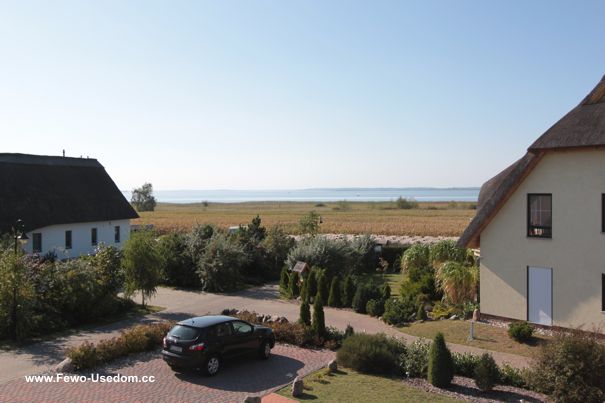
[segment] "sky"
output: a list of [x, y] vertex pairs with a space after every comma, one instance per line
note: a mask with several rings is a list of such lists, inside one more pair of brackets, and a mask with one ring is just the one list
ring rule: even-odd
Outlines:
[[292, 189], [326, 187], [445, 187], [478, 186], [523, 155], [529, 145], [584, 97], [604, 75], [605, 1], [332, 1], [148, 1], [0, 1], [0, 152], [79, 156], [98, 158], [121, 189], [130, 189], [150, 181], [159, 190], [196, 189]]

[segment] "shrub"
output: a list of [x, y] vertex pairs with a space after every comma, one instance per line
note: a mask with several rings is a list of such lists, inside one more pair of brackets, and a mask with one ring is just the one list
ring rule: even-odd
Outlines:
[[558, 334], [552, 342], [541, 346], [537, 359], [534, 361], [532, 383], [540, 391], [550, 394], [553, 399], [558, 402], [602, 402], [605, 398], [605, 346], [598, 341], [595, 334], [578, 331], [572, 331], [568, 333]]
[[342, 298], [342, 305], [345, 307], [351, 307], [354, 295], [356, 290], [355, 285], [351, 276], [347, 275], [345, 278], [343, 287]]
[[398, 325], [409, 321], [416, 309], [415, 302], [408, 298], [403, 299], [391, 299], [386, 302], [384, 310], [383, 319], [386, 323], [393, 325]]
[[431, 319], [436, 320], [443, 318], [448, 318], [455, 314], [459, 313], [456, 307], [446, 304], [441, 301], [437, 301], [433, 306], [433, 310], [428, 315]]
[[404, 354], [400, 355], [400, 365], [405, 374], [409, 377], [426, 377], [428, 368], [428, 360], [430, 345], [430, 343], [421, 338], [408, 345]]
[[283, 267], [289, 252], [293, 247], [295, 242], [293, 238], [289, 236], [281, 226], [272, 226], [267, 232], [266, 236], [260, 245], [264, 253], [264, 277], [271, 279], [275, 279], [281, 268]]
[[526, 322], [511, 322], [508, 327], [508, 333], [509, 337], [510, 337], [518, 342], [522, 343], [530, 341], [532, 338], [534, 329], [532, 325]]
[[352, 301], [352, 308], [358, 313], [366, 313], [366, 308], [367, 304], [370, 299], [380, 299], [380, 293], [375, 284], [367, 284], [359, 285], [356, 290], [355, 294]]
[[174, 322], [161, 322], [145, 325], [138, 325], [123, 331], [120, 336], [109, 339], [102, 340], [95, 345], [89, 342], [85, 342], [80, 346], [68, 349], [67, 355], [72, 361], [76, 369], [81, 369], [92, 368], [96, 366], [126, 355], [151, 350], [161, 345], [163, 339], [169, 330], [174, 326]]
[[467, 265], [474, 265], [474, 259], [472, 255], [467, 248], [460, 248], [456, 245], [456, 241], [450, 240], [442, 240], [430, 246], [429, 251], [429, 261], [432, 266], [436, 268], [446, 262], [451, 261]]
[[198, 272], [203, 290], [214, 292], [223, 292], [237, 289], [241, 286], [243, 279], [242, 273], [244, 268], [248, 262], [248, 257], [242, 245], [237, 240], [222, 233], [215, 233], [210, 239], [207, 244], [203, 254], [198, 262]]
[[295, 298], [299, 296], [300, 291], [299, 282], [299, 277], [298, 272], [292, 272], [290, 276], [289, 283], [289, 294], [291, 298]]
[[448, 387], [451, 383], [454, 373], [454, 366], [451, 354], [445, 343], [445, 340], [443, 334], [439, 332], [435, 337], [429, 351], [428, 370], [428, 374], [427, 379], [432, 385], [441, 388]]
[[312, 269], [309, 274], [305, 282], [308, 284], [306, 286], [307, 290], [307, 294], [309, 298], [313, 298], [316, 296], [317, 292], [317, 271], [316, 269]]
[[328, 279], [325, 271], [318, 271], [317, 278], [318, 279], [316, 299], [320, 299], [323, 305], [327, 304], [329, 294], [329, 290]]
[[381, 300], [372, 299], [367, 302], [366, 307], [366, 311], [370, 316], [377, 317], [381, 316], [384, 312], [384, 302], [385, 301]]
[[329, 295], [328, 300], [328, 306], [335, 307], [340, 307], [341, 305], [340, 290], [340, 284], [336, 275], [332, 280], [331, 283]]
[[315, 336], [321, 337], [325, 336], [326, 332], [325, 327], [325, 319], [324, 315], [323, 304], [320, 298], [316, 298], [313, 307], [313, 319], [311, 327], [312, 331]]
[[388, 283], [385, 283], [382, 288], [381, 291], [381, 299], [384, 301], [386, 301], [391, 298], [391, 289]]
[[479, 359], [474, 372], [474, 378], [476, 386], [482, 391], [486, 391], [491, 390], [498, 381], [500, 377], [499, 369], [492, 356], [488, 353], [483, 353]]
[[531, 371], [528, 368], [520, 369], [513, 367], [506, 363], [504, 363], [500, 368], [500, 383], [502, 384], [520, 388], [529, 389], [530, 384], [529, 379], [531, 375]]
[[282, 271], [281, 269], [279, 288], [280, 286], [280, 293], [285, 296], [289, 296], [289, 271], [287, 266], [283, 266]]
[[310, 306], [308, 302], [306, 301], [302, 301], [300, 308], [299, 321], [299, 323], [304, 325], [306, 326], [310, 326], [311, 324], [311, 319]]
[[195, 263], [189, 253], [186, 236], [180, 233], [173, 232], [160, 238], [157, 245], [159, 253], [164, 257], [162, 269], [163, 273], [163, 281], [165, 284], [183, 287], [199, 287], [200, 283], [199, 277], [196, 272], [196, 268]]
[[401, 268], [404, 273], [413, 268], [421, 269], [425, 268], [430, 267], [429, 258], [430, 249], [427, 245], [416, 243], [410, 247], [403, 253], [401, 261]]
[[439, 267], [435, 274], [435, 281], [437, 286], [444, 294], [448, 301], [454, 304], [462, 304], [465, 302], [474, 300], [477, 292], [477, 286], [479, 279], [479, 269], [475, 266], [467, 266], [461, 263], [449, 261]]
[[345, 330], [344, 334], [344, 338], [346, 338], [354, 334], [354, 328], [349, 324], [348, 324]]
[[416, 313], [416, 318], [414, 319], [421, 321], [427, 320], [427, 315], [424, 306], [424, 304], [419, 304], [418, 309]]
[[315, 211], [311, 211], [306, 215], [300, 218], [299, 223], [299, 229], [300, 233], [314, 235], [318, 233], [321, 222], [321, 217]]
[[461, 376], [468, 377], [473, 377], [475, 373], [475, 370], [478, 364], [480, 357], [476, 355], [468, 353], [452, 353], [452, 356], [454, 364], [454, 373]]
[[417, 201], [413, 199], [409, 198], [411, 199], [404, 198], [400, 196], [396, 201], [395, 203], [397, 208], [400, 209], [417, 209], [419, 206]]
[[382, 334], [375, 334], [355, 333], [344, 339], [342, 346], [337, 353], [337, 359], [340, 364], [347, 367], [363, 373], [384, 374], [392, 374], [398, 371], [398, 357], [405, 352], [405, 345], [400, 341]]
[[325, 270], [329, 278], [339, 274], [344, 274], [345, 270], [355, 265], [354, 257], [350, 243], [345, 240], [336, 240], [327, 238], [322, 236], [304, 238], [296, 243], [296, 245], [290, 250], [286, 261], [289, 267], [293, 267], [297, 261], [304, 261], [312, 267], [319, 267]]
[[366, 234], [364, 235], [355, 237], [350, 244], [350, 272], [359, 274], [373, 272], [377, 266], [378, 262], [378, 256], [375, 251], [375, 247], [376, 243], [372, 236]]
[[203, 225], [197, 225], [193, 227], [191, 231], [187, 236], [186, 240], [187, 244], [188, 254], [192, 257], [193, 262], [197, 264], [204, 254], [207, 245], [214, 234], [219, 232], [214, 226], [208, 224]]

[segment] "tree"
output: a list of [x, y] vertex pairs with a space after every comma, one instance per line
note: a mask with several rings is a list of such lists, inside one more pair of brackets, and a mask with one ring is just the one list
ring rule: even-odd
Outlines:
[[96, 275], [96, 280], [102, 289], [102, 293], [116, 296], [124, 283], [124, 273], [122, 267], [122, 251], [112, 246], [107, 246], [101, 243], [96, 249], [96, 253], [89, 257], [81, 257], [85, 260], [88, 259], [95, 271]]
[[187, 238], [184, 234], [173, 232], [160, 238], [158, 242], [158, 249], [160, 253], [164, 258], [163, 270], [163, 283], [170, 285], [184, 287], [199, 287], [200, 283], [199, 277], [196, 271], [196, 265], [188, 251]]
[[315, 298], [315, 297], [317, 293], [317, 271], [316, 269], [312, 269], [309, 273], [309, 274], [306, 281], [307, 283], [307, 294], [309, 298]]
[[131, 237], [124, 246], [122, 263], [125, 277], [124, 292], [127, 297], [131, 296], [137, 291], [141, 291], [142, 301], [142, 305], [145, 305], [145, 299], [153, 296], [156, 292], [156, 288], [161, 280], [162, 275], [161, 271], [163, 264], [163, 259], [158, 250], [153, 234], [149, 231], [134, 232]]
[[308, 302], [307, 301], [303, 301], [300, 306], [299, 323], [306, 326], [310, 326], [311, 324], [311, 319], [310, 306]]
[[322, 304], [326, 303], [329, 291], [328, 280], [326, 273], [322, 271], [318, 273], [318, 281], [316, 299], [321, 299]]
[[481, 354], [481, 356], [474, 370], [474, 378], [476, 386], [482, 391], [487, 391], [491, 390], [499, 379], [500, 375], [499, 369], [495, 361], [492, 356], [488, 353]]
[[289, 285], [289, 289], [290, 295], [293, 299], [294, 298], [298, 297], [300, 292], [299, 281], [299, 276], [297, 272], [293, 272], [290, 276]]
[[139, 188], [137, 188], [132, 191], [131, 204], [139, 211], [154, 211], [157, 203], [155, 198], [153, 195], [153, 187], [151, 183], [146, 183]]
[[35, 293], [31, 284], [27, 279], [27, 267], [23, 256], [8, 249], [0, 253], [0, 323], [0, 335], [2, 332], [2, 327], [7, 326], [9, 336], [14, 340], [18, 340], [27, 334], [28, 328], [31, 324], [31, 313], [33, 301]]
[[345, 307], [350, 307], [352, 303], [353, 298], [355, 294], [355, 285], [351, 276], [347, 275], [345, 278], [343, 287], [342, 300], [342, 305]]
[[280, 276], [280, 290], [283, 294], [287, 294], [289, 291], [289, 271], [287, 267], [288, 266], [283, 266]]
[[319, 231], [319, 227], [322, 222], [320, 215], [315, 212], [316, 211], [311, 211], [306, 215], [302, 217], [299, 221], [299, 229], [302, 234], [316, 235]]
[[323, 306], [322, 302], [320, 298], [316, 298], [313, 308], [313, 313], [312, 330], [313, 334], [319, 337], [324, 337], [326, 332], [325, 325], [325, 320]]
[[434, 386], [441, 388], [447, 387], [450, 385], [454, 375], [454, 363], [450, 352], [446, 345], [443, 334], [440, 331], [435, 337], [429, 351], [428, 374], [428, 381]]
[[328, 306], [335, 307], [340, 307], [341, 305], [340, 290], [340, 284], [338, 280], [338, 277], [335, 276], [332, 280], [328, 299]]
[[300, 297], [301, 301], [307, 301], [309, 300], [308, 285], [308, 281], [305, 280], [304, 279], [300, 288]]

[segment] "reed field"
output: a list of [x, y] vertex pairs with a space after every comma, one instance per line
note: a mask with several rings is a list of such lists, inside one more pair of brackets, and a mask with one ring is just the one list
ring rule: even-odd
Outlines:
[[322, 202], [321, 203], [309, 202], [268, 202], [175, 204], [159, 203], [154, 212], [140, 212], [141, 218], [134, 220], [132, 224], [152, 224], [158, 232], [165, 233], [175, 230], [188, 230], [196, 224], [212, 224], [225, 228], [247, 223], [258, 214], [264, 226], [282, 225], [288, 233], [299, 234], [298, 223], [299, 219], [313, 210], [321, 215], [320, 233], [362, 234], [366, 233], [390, 235], [431, 236], [459, 236], [463, 231], [475, 213], [475, 203], [461, 202], [433, 202], [419, 203], [417, 208], [409, 209], [400, 209], [392, 202]]

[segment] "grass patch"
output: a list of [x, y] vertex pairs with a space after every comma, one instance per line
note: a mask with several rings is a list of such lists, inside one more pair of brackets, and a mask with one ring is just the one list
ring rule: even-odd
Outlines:
[[508, 335], [507, 328], [500, 328], [481, 323], [476, 323], [474, 328], [475, 340], [471, 341], [468, 340], [470, 325], [470, 321], [448, 320], [441, 320], [437, 321], [429, 321], [421, 323], [413, 323], [407, 326], [397, 328], [402, 332], [408, 334], [425, 338], [431, 340], [437, 332], [442, 332], [447, 342], [514, 354], [531, 357], [538, 351], [540, 345], [553, 339], [542, 335], [536, 334], [530, 343], [519, 343], [511, 339]]
[[259, 213], [265, 226], [269, 227], [278, 224], [283, 225], [288, 233], [294, 234], [298, 233], [298, 221], [312, 209], [321, 214], [323, 222], [320, 227], [321, 233], [342, 233], [359, 234], [368, 233], [392, 235], [435, 236], [459, 236], [467, 226], [469, 220], [476, 212], [468, 208], [471, 203], [458, 203], [456, 208], [450, 208], [446, 202], [420, 203], [418, 209], [396, 209], [393, 202], [347, 202], [347, 209], [343, 210], [338, 202], [326, 202], [324, 207], [318, 208], [314, 202], [248, 202], [246, 203], [211, 203], [206, 206], [202, 203], [188, 204], [179, 204], [159, 203], [154, 212], [140, 212], [141, 218], [134, 220], [132, 224], [152, 224], [161, 232], [168, 232], [172, 230], [188, 230], [197, 223], [209, 223], [225, 228], [247, 223]]
[[393, 273], [385, 274], [385, 278], [391, 289], [391, 293], [394, 297], [395, 296], [399, 295], [400, 290], [402, 282], [403, 282], [403, 275], [400, 271], [399, 273]]
[[[305, 386], [305, 394], [297, 401], [345, 402], [457, 402], [458, 400], [436, 394], [423, 391], [403, 384], [400, 378], [370, 375], [365, 375], [349, 369], [340, 370], [335, 373], [330, 373], [324, 369], [311, 374], [304, 378]], [[281, 395], [293, 399], [291, 395], [291, 384], [275, 392]]]
[[4, 340], [0, 341], [0, 350], [9, 350], [22, 347], [36, 343], [55, 339], [61, 337], [65, 337], [80, 332], [94, 329], [100, 327], [125, 320], [132, 319], [159, 312], [165, 309], [164, 307], [149, 305], [144, 306], [137, 304], [127, 311], [121, 312], [117, 314], [104, 317], [89, 323], [84, 324], [46, 334], [43, 336], [32, 337], [16, 343], [9, 340]]

